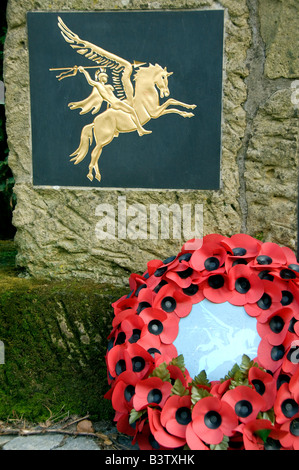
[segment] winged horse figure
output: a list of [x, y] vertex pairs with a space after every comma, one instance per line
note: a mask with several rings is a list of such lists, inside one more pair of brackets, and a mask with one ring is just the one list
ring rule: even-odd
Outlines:
[[[91, 153], [88, 177], [92, 182], [95, 171], [95, 178], [100, 182], [101, 176], [98, 165], [98, 161], [104, 146], [108, 145], [120, 133], [132, 132], [137, 131], [140, 136], [151, 133], [143, 127], [150, 119], [156, 119], [166, 114], [175, 113], [185, 118], [191, 118], [195, 114], [175, 108], [169, 108], [170, 105], [178, 106], [189, 109], [194, 109], [196, 105], [189, 105], [171, 98], [160, 105], [158, 90], [161, 98], [169, 97], [168, 78], [173, 73], [157, 64], [144, 67], [144, 63], [131, 63], [87, 41], [82, 40], [67, 27], [59, 16], [58, 25], [64, 38], [76, 52], [86, 57], [97, 64], [98, 69], [93, 80], [87, 71], [87, 67], [74, 67], [56, 78], [60, 79], [76, 75], [78, 71], [84, 74], [87, 81], [93, 88], [91, 94], [85, 99], [79, 102], [69, 103], [70, 109], [81, 109], [80, 115], [87, 113], [98, 114], [93, 122], [82, 129], [79, 148], [70, 156], [75, 165], [79, 163], [85, 158], [94, 139], [96, 144]], [[113, 86], [106, 83], [108, 79], [107, 68], [111, 71]], [[107, 109], [100, 113], [99, 112], [103, 101], [107, 102]], [[131, 76], [134, 69], [138, 70], [133, 78], [135, 84], [134, 88], [131, 80]]]

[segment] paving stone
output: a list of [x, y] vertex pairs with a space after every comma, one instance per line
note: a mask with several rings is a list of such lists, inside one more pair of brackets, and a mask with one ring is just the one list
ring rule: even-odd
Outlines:
[[89, 439], [85, 437], [79, 436], [81, 437], [69, 438], [67, 439], [64, 445], [54, 450], [86, 450], [90, 451], [95, 450], [101, 450], [100, 448], [93, 439]]
[[58, 447], [62, 442], [65, 436], [58, 434], [54, 434], [50, 435], [43, 436], [45, 435], [27, 436], [25, 437], [21, 436], [11, 440], [11, 441], [4, 445], [3, 450], [52, 450]]
[[12, 435], [8, 435], [6, 436], [0, 436], [0, 450], [1, 450], [3, 446], [12, 440], [16, 439], [17, 437]]

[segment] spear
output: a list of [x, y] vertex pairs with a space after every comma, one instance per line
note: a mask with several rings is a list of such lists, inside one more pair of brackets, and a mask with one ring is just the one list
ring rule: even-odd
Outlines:
[[[55, 77], [59, 80], [61, 80], [68, 77], [74, 76], [77, 74], [79, 66], [74, 65], [76, 66], [72, 67], [56, 68], [50, 68], [49, 71], [65, 71]], [[98, 66], [89, 66], [85, 67], [82, 68], [86, 69], [100, 69], [100, 67]]]

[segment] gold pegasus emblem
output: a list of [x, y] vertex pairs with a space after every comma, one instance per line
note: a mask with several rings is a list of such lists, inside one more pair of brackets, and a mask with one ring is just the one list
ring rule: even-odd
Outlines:
[[[77, 66], [51, 70], [64, 70], [61, 74], [57, 76], [58, 80], [76, 76], [78, 72], [84, 75], [92, 90], [89, 96], [81, 101], [68, 103], [71, 110], [81, 109], [80, 114], [98, 114], [92, 123], [82, 128], [80, 144], [76, 151], [69, 156], [76, 165], [84, 160], [95, 138], [95, 146], [92, 151], [87, 177], [91, 182], [94, 178], [93, 171], [97, 180], [101, 182], [101, 175], [98, 165], [98, 161], [104, 147], [108, 145], [111, 141], [121, 133], [138, 131], [139, 136], [152, 133], [143, 127], [150, 119], [156, 119], [166, 114], [175, 113], [190, 118], [195, 114], [175, 108], [169, 108], [170, 105], [178, 106], [189, 109], [194, 109], [196, 105], [190, 105], [171, 98], [160, 105], [158, 90], [161, 98], [169, 97], [168, 78], [173, 73], [157, 64], [153, 65], [134, 61], [133, 64], [87, 41], [82, 40], [67, 27], [59, 16], [58, 25], [64, 38], [76, 52], [96, 63], [98, 65], [89, 67]], [[108, 68], [111, 72], [113, 84], [108, 84], [109, 77], [106, 72]], [[94, 80], [90, 75], [87, 69], [96, 69]], [[134, 88], [131, 80], [132, 70], [136, 70], [133, 80], [135, 84]], [[108, 106], [104, 111], [100, 112], [104, 100]]]

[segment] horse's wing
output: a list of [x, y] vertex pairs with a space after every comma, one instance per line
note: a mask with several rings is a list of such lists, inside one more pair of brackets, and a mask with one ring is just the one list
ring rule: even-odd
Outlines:
[[65, 40], [67, 42], [80, 54], [97, 63], [101, 67], [107, 67], [112, 70], [112, 77], [114, 84], [114, 89], [118, 98], [122, 100], [127, 99], [129, 103], [133, 103], [133, 87], [130, 78], [132, 71], [132, 64], [118, 56], [103, 49], [87, 41], [83, 40], [76, 34], [71, 31], [65, 24], [59, 16], [58, 19], [58, 25]]

